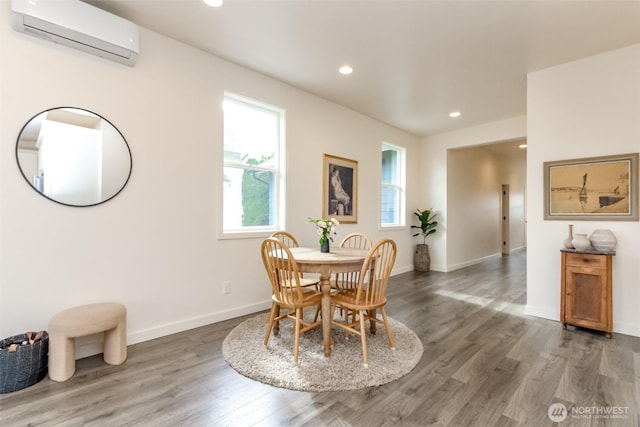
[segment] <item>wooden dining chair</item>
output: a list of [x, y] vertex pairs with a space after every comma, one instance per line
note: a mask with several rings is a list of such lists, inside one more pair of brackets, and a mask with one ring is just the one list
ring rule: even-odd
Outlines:
[[[300, 335], [305, 332], [321, 325], [321, 321], [308, 322], [304, 320], [304, 308], [315, 306], [317, 311], [321, 303], [322, 293], [314, 289], [306, 288], [301, 285], [301, 276], [296, 262], [289, 248], [276, 238], [268, 238], [261, 243], [261, 254], [264, 266], [272, 286], [272, 306], [265, 336], [264, 345], [267, 346], [274, 323], [287, 319], [294, 320], [294, 363], [298, 363]], [[273, 335], [277, 335], [276, 330]]]
[[[297, 240], [294, 235], [286, 231], [281, 230], [275, 232], [271, 234], [271, 237], [276, 238], [289, 248], [294, 247], [299, 247], [299, 244]], [[305, 287], [308, 286], [314, 286], [318, 290], [320, 290], [320, 281], [318, 275], [307, 275], [301, 274], [301, 286]]]
[[[385, 310], [386, 300], [386, 290], [389, 278], [395, 261], [397, 250], [395, 242], [390, 239], [383, 239], [374, 245], [367, 256], [360, 271], [357, 287], [350, 289], [344, 289], [332, 296], [332, 313], [335, 313], [335, 309], [340, 307], [352, 312], [355, 316], [346, 316], [344, 323], [332, 316], [332, 324], [349, 332], [360, 335], [361, 341], [364, 367], [368, 367], [368, 361], [366, 339], [366, 320], [375, 323], [383, 323], [391, 349], [395, 349], [395, 346]], [[381, 318], [377, 318], [377, 308], [381, 313]]]
[[290, 233], [286, 231], [280, 230], [282, 231], [277, 231], [271, 234], [271, 237], [277, 238], [278, 239], [285, 244], [288, 248], [295, 247], [299, 247], [299, 244], [296, 238]]
[[340, 243], [340, 247], [354, 248], [363, 249], [370, 249], [373, 245], [371, 240], [366, 234], [362, 233], [351, 233], [344, 238]]
[[[344, 238], [340, 243], [340, 247], [345, 248], [363, 249], [370, 250], [372, 246], [372, 242], [370, 238], [363, 233], [351, 233]], [[356, 287], [358, 283], [359, 271], [336, 274], [331, 286], [336, 289], [352, 289]]]

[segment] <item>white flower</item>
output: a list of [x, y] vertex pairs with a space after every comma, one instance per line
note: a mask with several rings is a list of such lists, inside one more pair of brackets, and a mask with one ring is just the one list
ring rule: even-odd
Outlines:
[[339, 226], [339, 222], [336, 218], [325, 219], [323, 218], [319, 219], [315, 219], [309, 218], [308, 221], [316, 225], [316, 234], [321, 237], [319, 241], [322, 245], [322, 243], [328, 240], [333, 241], [333, 237], [331, 235], [335, 235], [338, 224]]

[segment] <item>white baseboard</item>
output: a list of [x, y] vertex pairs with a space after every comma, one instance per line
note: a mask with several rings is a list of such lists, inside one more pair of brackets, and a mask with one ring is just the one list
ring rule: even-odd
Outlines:
[[478, 258], [461, 263], [447, 266], [445, 270], [441, 270], [439, 271], [449, 272], [453, 271], [470, 266], [481, 263], [488, 260], [501, 257], [502, 255], [500, 252], [495, 254], [489, 255], [484, 257]]
[[529, 306], [531, 305], [526, 305], [524, 309], [524, 314], [532, 316], [542, 318], [550, 320], [559, 321], [560, 317], [559, 311], [544, 309], [544, 308]]
[[[409, 272], [415, 271], [413, 263], [409, 265], [398, 268], [394, 268], [391, 274], [391, 276], [393, 276], [404, 273]], [[445, 268], [443, 266], [431, 264], [430, 269], [430, 271], [446, 272]]]
[[636, 337], [640, 337], [640, 325], [627, 322], [619, 322], [613, 321], [613, 329], [614, 333], [619, 333], [627, 335], [635, 336]]
[[412, 271], [414, 270], [414, 268], [413, 264], [409, 265], [408, 265], [400, 267], [394, 267], [391, 273], [391, 276], [393, 276]]
[[[534, 307], [527, 305], [524, 310], [524, 314], [560, 322], [560, 311], [550, 310], [538, 307]], [[618, 322], [614, 321], [613, 326], [613, 332], [633, 336], [640, 337], [640, 325], [627, 322]]]
[[[131, 345], [191, 329], [261, 311], [271, 308], [271, 301], [270, 299], [263, 302], [239, 307], [229, 310], [181, 320], [172, 323], [150, 328], [144, 330], [131, 332], [127, 334], [127, 345]], [[95, 334], [87, 337], [80, 337], [76, 339], [76, 359], [82, 358], [98, 354], [103, 353], [102, 337], [101, 334]]]

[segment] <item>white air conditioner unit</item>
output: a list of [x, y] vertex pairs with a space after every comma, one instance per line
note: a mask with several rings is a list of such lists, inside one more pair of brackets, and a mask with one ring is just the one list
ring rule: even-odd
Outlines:
[[108, 59], [131, 66], [135, 64], [139, 50], [139, 42], [138, 27], [131, 22], [103, 10], [77, 0], [12, 0], [11, 4], [12, 12], [11, 16], [12, 25], [15, 30], [71, 47]]

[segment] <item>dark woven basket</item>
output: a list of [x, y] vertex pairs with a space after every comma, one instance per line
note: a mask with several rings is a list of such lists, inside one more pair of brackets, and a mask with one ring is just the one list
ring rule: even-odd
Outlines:
[[42, 380], [47, 375], [48, 347], [49, 336], [45, 331], [42, 337], [39, 341], [32, 344], [18, 345], [15, 352], [9, 352], [8, 346], [14, 343], [18, 344], [28, 340], [26, 334], [13, 336], [0, 341], [0, 393], [7, 393], [17, 391], [30, 386]]

